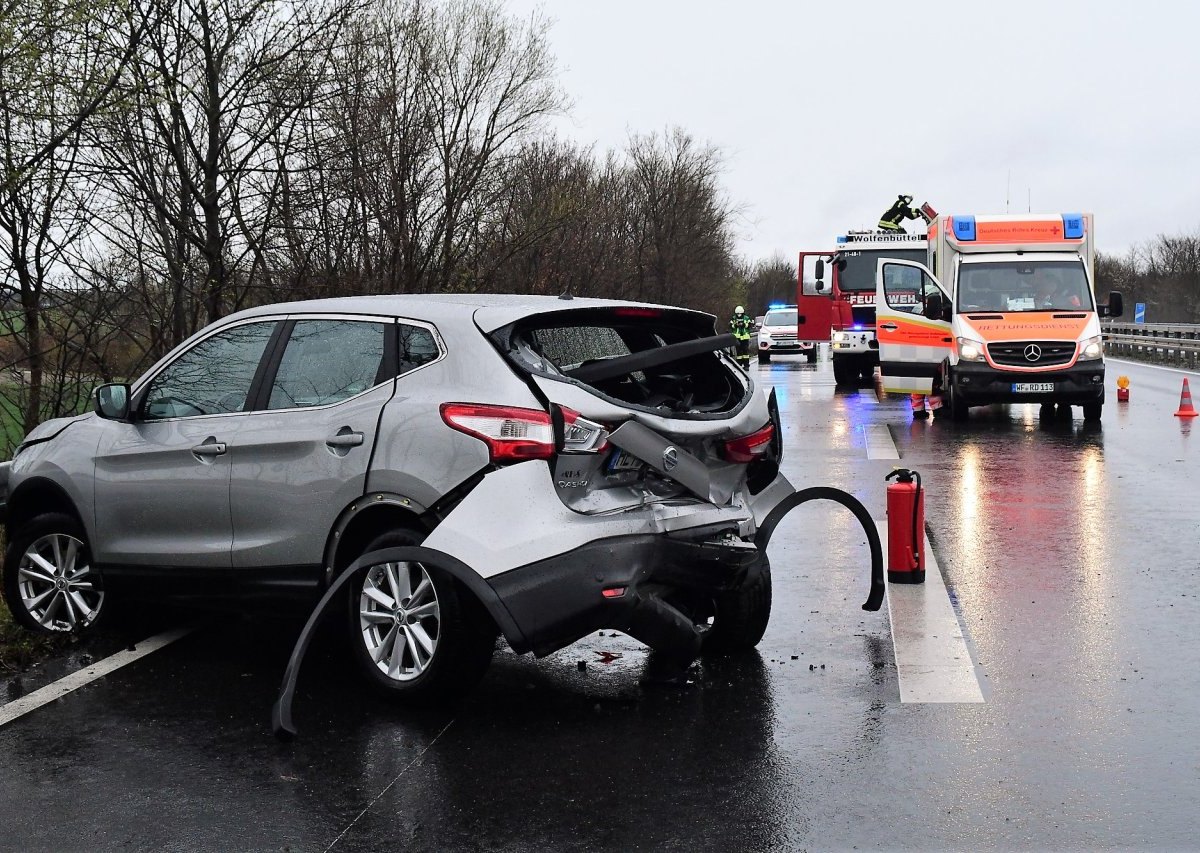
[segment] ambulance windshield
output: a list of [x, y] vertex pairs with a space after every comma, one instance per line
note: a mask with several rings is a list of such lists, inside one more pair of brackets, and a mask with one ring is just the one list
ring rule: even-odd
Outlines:
[[1079, 261], [1024, 261], [1018, 260], [1001, 262], [964, 263], [959, 270], [957, 301], [959, 312], [1075, 311], [1093, 310], [1094, 306], [1083, 264]]
[[873, 251], [845, 250], [838, 253], [837, 267], [838, 271], [838, 286], [841, 291], [869, 291], [873, 293], [876, 287], [875, 278], [878, 258], [890, 258], [925, 263], [927, 252], [923, 249], [890, 249], [886, 251], [877, 250]]

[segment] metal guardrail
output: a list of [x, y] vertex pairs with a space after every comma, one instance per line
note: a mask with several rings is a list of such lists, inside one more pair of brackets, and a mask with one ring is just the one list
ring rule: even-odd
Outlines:
[[1120, 322], [1102, 323], [1106, 354], [1162, 363], [1172, 363], [1193, 368], [1200, 366], [1200, 325], [1182, 324], [1139, 324]]

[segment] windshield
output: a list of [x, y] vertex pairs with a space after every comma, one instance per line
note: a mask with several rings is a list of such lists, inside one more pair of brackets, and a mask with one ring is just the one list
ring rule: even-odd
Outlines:
[[1093, 303], [1084, 267], [1080, 261], [1017, 261], [964, 264], [959, 268], [958, 294], [958, 311], [992, 311], [999, 312], [1092, 310]]
[[765, 317], [765, 326], [793, 326], [797, 324], [797, 310], [792, 310], [772, 311], [767, 313]]
[[890, 249], [886, 251], [870, 251], [846, 250], [838, 253], [838, 288], [843, 291], [876, 291], [875, 278], [877, 263], [880, 258], [891, 258], [922, 263], [926, 262], [926, 251], [922, 249]]

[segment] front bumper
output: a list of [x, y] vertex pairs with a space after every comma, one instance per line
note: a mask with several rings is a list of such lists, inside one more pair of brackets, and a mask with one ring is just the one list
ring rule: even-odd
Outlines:
[[831, 350], [833, 354], [838, 355], [870, 354], [878, 356], [878, 344], [874, 331], [845, 331], [843, 332], [833, 332], [831, 336]]
[[[1026, 402], [1055, 403], [1059, 402], [1080, 404], [1101, 401], [1104, 396], [1104, 360], [1078, 362], [1074, 365], [1051, 371], [1032, 373], [1001, 370], [986, 364], [960, 362], [952, 371], [954, 390], [970, 405], [984, 405], [992, 403], [1022, 403]], [[1013, 390], [1014, 383], [1053, 383], [1055, 389], [1050, 392], [1018, 392]]]
[[811, 342], [789, 342], [783, 343], [771, 341], [759, 341], [759, 352], [766, 352], [784, 354], [793, 354], [811, 351], [815, 345]]
[[640, 535], [592, 542], [573, 550], [489, 579], [491, 586], [512, 617], [524, 639], [525, 648], [514, 648], [519, 654], [530, 650], [539, 656], [550, 654], [599, 629], [619, 630], [659, 651], [678, 651], [681, 657], [693, 654], [699, 638], [690, 619], [666, 601], [672, 593], [684, 590], [711, 594], [740, 587], [762, 564], [760, 552], [750, 543], [739, 540], [697, 542], [660, 535]]

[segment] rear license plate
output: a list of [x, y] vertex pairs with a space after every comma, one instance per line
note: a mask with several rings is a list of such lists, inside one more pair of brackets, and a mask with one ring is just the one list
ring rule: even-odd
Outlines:
[[611, 474], [629, 471], [635, 471], [640, 469], [645, 463], [635, 456], [623, 451], [616, 451], [609, 459], [607, 465], [607, 472]]
[[1049, 393], [1054, 391], [1054, 383], [1012, 383], [1012, 389], [1013, 393]]

